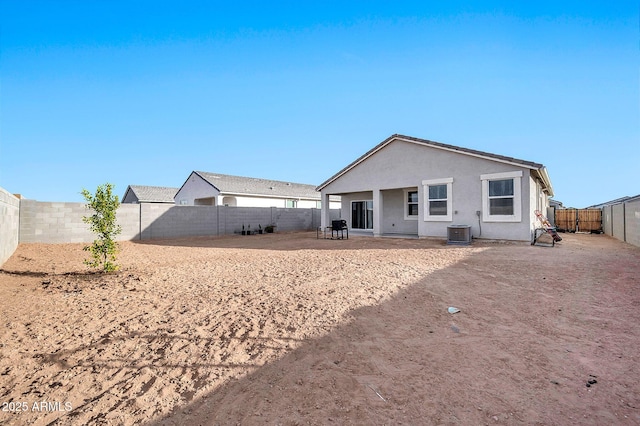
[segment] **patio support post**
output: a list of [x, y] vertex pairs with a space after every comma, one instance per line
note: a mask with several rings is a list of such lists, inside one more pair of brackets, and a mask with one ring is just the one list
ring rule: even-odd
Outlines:
[[322, 230], [329, 226], [331, 222], [330, 213], [330, 209], [329, 194], [322, 192], [321, 195], [321, 224]]
[[383, 198], [382, 193], [380, 189], [373, 189], [373, 233], [374, 237], [381, 237], [383, 232], [382, 233], [383, 205]]

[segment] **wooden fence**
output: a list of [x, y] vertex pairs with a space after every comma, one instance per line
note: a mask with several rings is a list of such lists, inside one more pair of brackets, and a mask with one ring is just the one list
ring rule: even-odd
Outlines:
[[555, 209], [555, 223], [556, 227], [559, 231], [572, 232], [602, 232], [602, 210], [598, 209]]

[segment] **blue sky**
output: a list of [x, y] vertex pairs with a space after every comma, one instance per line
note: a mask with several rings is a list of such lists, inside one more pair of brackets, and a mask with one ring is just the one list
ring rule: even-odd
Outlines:
[[319, 184], [394, 132], [542, 163], [548, 168], [557, 198], [567, 206], [583, 207], [623, 196], [639, 194], [640, 139], [639, 8], [637, 1], [488, 2], [428, 1], [279, 2], [17, 1], [0, 0], [0, 187], [39, 201], [82, 201], [81, 188], [93, 191], [100, 183], [113, 182], [120, 197], [129, 184], [180, 187], [192, 170]]

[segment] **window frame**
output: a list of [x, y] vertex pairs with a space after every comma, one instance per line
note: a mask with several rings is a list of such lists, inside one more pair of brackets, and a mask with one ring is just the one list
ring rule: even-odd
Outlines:
[[[373, 199], [360, 199], [356, 200], [350, 200], [350, 214], [349, 229], [360, 230], [365, 230], [365, 231], [374, 229], [374, 221], [373, 216], [374, 212]], [[363, 219], [365, 226], [364, 228], [357, 228], [353, 227], [353, 212], [354, 208], [353, 207], [354, 203], [364, 203], [364, 217]], [[371, 219], [371, 228], [367, 227], [368, 221], [369, 223], [368, 216], [368, 212], [370, 211], [372, 212]], [[371, 210], [368, 209], [369, 205], [371, 205]]]
[[[404, 220], [418, 220], [419, 216], [419, 191], [416, 187], [415, 189], [403, 189], [404, 211]], [[414, 205], [418, 206], [418, 212], [414, 215], [409, 214], [409, 205]], [[409, 194], [415, 192], [417, 198], [415, 202], [409, 202]]]
[[[482, 217], [484, 222], [522, 222], [522, 183], [523, 171], [513, 171], [511, 172], [504, 172], [500, 173], [484, 174], [480, 176], [482, 183], [482, 196], [483, 210]], [[512, 198], [507, 196], [495, 197], [490, 197], [489, 192], [489, 181], [507, 180], [513, 179], [513, 215], [494, 215], [490, 214], [490, 200], [498, 198]]]
[[[424, 200], [424, 221], [432, 221], [449, 222], [453, 221], [453, 192], [452, 190], [453, 178], [443, 178], [439, 179], [422, 180]], [[431, 215], [430, 213], [429, 204], [431, 200], [429, 198], [429, 186], [439, 186], [441, 185], [446, 185], [447, 193], [446, 203], [447, 211], [447, 215]], [[436, 201], [443, 201], [443, 199], [437, 199]]]

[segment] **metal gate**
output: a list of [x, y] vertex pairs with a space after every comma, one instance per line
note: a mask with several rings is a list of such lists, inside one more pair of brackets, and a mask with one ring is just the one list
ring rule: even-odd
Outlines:
[[587, 232], [598, 233], [602, 232], [602, 211], [599, 209], [555, 209], [555, 223], [556, 227], [559, 231], [570, 232]]

